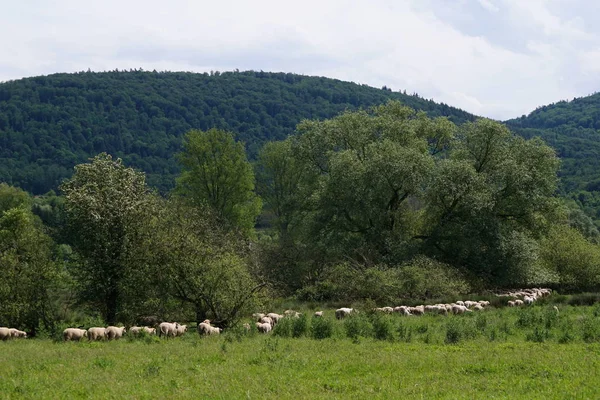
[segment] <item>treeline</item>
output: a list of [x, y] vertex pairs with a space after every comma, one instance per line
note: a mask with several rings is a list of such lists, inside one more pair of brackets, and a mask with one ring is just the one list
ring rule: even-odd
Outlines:
[[527, 116], [507, 121], [507, 125], [518, 134], [526, 138], [541, 137], [551, 146], [555, 148], [562, 162], [559, 174], [561, 181], [560, 187], [562, 194], [578, 204], [590, 216], [598, 223], [600, 219], [600, 180], [598, 174], [600, 167], [600, 93], [581, 98], [576, 98], [571, 101], [563, 101], [538, 108]]
[[502, 124], [484, 119], [458, 126], [445, 117], [431, 118], [395, 101], [368, 109], [344, 113], [327, 120], [307, 120], [298, 125], [294, 134], [282, 141], [267, 142], [260, 150], [255, 165], [250, 164], [243, 144], [227, 131], [216, 129], [188, 131], [177, 159], [182, 167], [174, 188], [166, 197], [149, 188], [145, 175], [104, 152], [76, 167], [73, 175], [60, 186], [60, 193], [32, 198], [23, 191], [2, 183], [0, 190], [0, 324], [25, 328], [33, 334], [94, 318], [111, 323], [131, 323], [144, 316], [155, 315], [162, 319], [201, 320], [208, 318], [221, 327], [235, 326], [239, 318], [275, 296], [294, 296], [299, 300], [340, 302], [369, 301], [384, 304], [454, 296], [492, 288], [549, 285], [572, 290], [597, 289], [600, 284], [600, 252], [597, 229], [584, 213], [555, 196], [559, 163], [554, 151], [539, 139], [527, 140], [513, 134]]
[[213, 127], [233, 132], [238, 140], [244, 142], [251, 158], [255, 157], [264, 142], [274, 140], [281, 140], [293, 133], [296, 125], [305, 119], [323, 119], [330, 118], [347, 109], [351, 110], [383, 103], [391, 99], [400, 100], [407, 105], [426, 112], [431, 116], [445, 115], [457, 123], [473, 120], [473, 116], [461, 110], [412, 95], [327, 78], [311, 77], [287, 73], [246, 72], [178, 73], [135, 70], [96, 73], [56, 74], [0, 83], [0, 180], [22, 188], [34, 194], [42, 194], [56, 189], [63, 179], [71, 176], [74, 166], [101, 152], [122, 158], [126, 164], [146, 172], [150, 185], [165, 193], [174, 188], [174, 179], [181, 170], [173, 156], [180, 149], [184, 134], [191, 129], [207, 130]]

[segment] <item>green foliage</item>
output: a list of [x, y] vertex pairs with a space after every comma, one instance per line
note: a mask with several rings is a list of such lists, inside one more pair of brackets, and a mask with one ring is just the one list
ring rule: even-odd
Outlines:
[[168, 201], [162, 201], [157, 207], [157, 213], [144, 228], [141, 243], [136, 249], [134, 256], [138, 270], [137, 278], [132, 282], [146, 282], [149, 288], [155, 288], [160, 304], [160, 293], [167, 293], [174, 298], [191, 306], [196, 321], [202, 321], [207, 318], [220, 326], [226, 327], [235, 325], [241, 316], [258, 305], [260, 290], [265, 287], [266, 282], [256, 282], [259, 278], [245, 239], [237, 233], [225, 229], [219, 219], [209, 207], [191, 207], [179, 199], [175, 198]]
[[431, 116], [449, 116], [455, 123], [473, 119], [472, 115], [456, 108], [419, 97], [327, 78], [305, 76], [288, 73], [270, 73], [259, 71], [208, 73], [121, 71], [89, 72], [55, 74], [0, 83], [0, 182], [8, 182], [35, 194], [41, 194], [56, 188], [63, 179], [72, 175], [72, 167], [103, 151], [122, 158], [126, 164], [147, 172], [149, 184], [165, 193], [172, 188], [179, 168], [173, 155], [180, 151], [183, 135], [192, 129], [207, 130], [213, 128], [234, 132], [239, 140], [247, 143], [250, 156], [255, 157], [263, 142], [285, 139], [303, 119], [321, 119], [330, 118], [345, 110], [382, 104], [389, 99], [397, 99], [414, 108], [426, 111]]
[[253, 231], [254, 225], [261, 208], [261, 202], [254, 192], [254, 171], [247, 160], [243, 144], [234, 140], [233, 135], [227, 132], [215, 129], [211, 129], [207, 131], [193, 130], [186, 134], [183, 146], [184, 150], [178, 156], [183, 169], [181, 176], [177, 180], [176, 193], [180, 194], [191, 204], [198, 207], [206, 204], [213, 208], [219, 217], [250, 235]]
[[20, 328], [34, 335], [43, 330], [50, 330], [54, 327], [56, 309], [55, 304], [50, 302], [60, 278], [60, 265], [54, 261], [52, 256], [53, 242], [43, 231], [37, 218], [26, 207], [30, 202], [20, 190], [0, 185], [0, 195], [3, 206], [11, 208], [0, 209], [0, 325]]
[[596, 244], [590, 242], [577, 230], [567, 225], [554, 225], [550, 231], [547, 237], [541, 241], [541, 252], [540, 250], [541, 261], [546, 268], [556, 272], [562, 285], [566, 287], [584, 289], [594, 288], [600, 285], [600, 247]]
[[140, 225], [148, 211], [150, 200], [144, 174], [124, 166], [121, 159], [114, 160], [110, 155], [103, 153], [91, 159], [89, 163], [77, 165], [72, 178], [60, 185], [65, 197], [65, 210], [67, 218], [68, 241], [82, 258], [73, 273], [80, 286], [81, 292], [81, 299], [100, 311], [108, 323], [115, 323], [118, 312], [122, 311], [122, 302], [124, 294], [121, 286], [130, 266], [128, 262], [128, 252], [138, 244], [133, 240], [136, 228]]
[[310, 331], [312, 338], [320, 340], [329, 338], [333, 336], [334, 330], [334, 324], [333, 320], [327, 318], [317, 317], [312, 316]]
[[422, 256], [418, 256], [403, 266], [399, 267], [399, 274], [398, 278], [401, 283], [401, 296], [406, 299], [450, 298], [459, 296], [467, 293], [471, 290], [468, 282], [463, 278], [459, 272], [448, 265], [439, 262]]

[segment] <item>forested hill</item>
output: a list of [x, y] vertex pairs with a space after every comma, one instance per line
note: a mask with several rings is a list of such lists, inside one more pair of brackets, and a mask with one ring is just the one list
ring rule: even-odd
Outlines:
[[595, 218], [600, 220], [600, 94], [593, 95], [540, 107], [526, 116], [507, 121], [506, 124], [515, 132], [525, 137], [541, 136], [549, 145], [555, 148], [562, 161], [560, 174], [562, 183], [562, 190], [586, 209], [587, 213]]
[[327, 78], [305, 76], [287, 73], [245, 72], [203, 73], [124, 71], [96, 73], [56, 74], [0, 83], [0, 181], [19, 186], [35, 194], [40, 194], [57, 187], [62, 178], [72, 175], [73, 166], [103, 151], [123, 158], [126, 164], [147, 171], [150, 184], [164, 190], [171, 187], [178, 165], [173, 155], [180, 150], [182, 135], [192, 128], [207, 129], [214, 127], [232, 131], [245, 143], [252, 157], [266, 140], [282, 139], [294, 131], [295, 126], [303, 119], [322, 119], [329, 118], [345, 110], [385, 103], [389, 99], [396, 99], [413, 108], [426, 111], [430, 116], [448, 116], [453, 122], [460, 123], [474, 119], [473, 115], [453, 107], [403, 93]]

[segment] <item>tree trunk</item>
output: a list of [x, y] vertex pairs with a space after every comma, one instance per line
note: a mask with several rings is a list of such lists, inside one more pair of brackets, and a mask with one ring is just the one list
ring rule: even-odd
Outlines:
[[199, 323], [207, 319], [207, 315], [206, 311], [202, 306], [201, 304], [197, 304], [195, 305], [196, 311], [196, 322]]
[[106, 323], [109, 325], [115, 325], [116, 321], [116, 317], [118, 304], [118, 291], [115, 289], [110, 289], [106, 297]]

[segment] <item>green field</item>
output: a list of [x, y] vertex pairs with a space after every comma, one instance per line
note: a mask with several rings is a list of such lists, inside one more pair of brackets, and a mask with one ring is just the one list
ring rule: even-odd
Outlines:
[[[551, 306], [535, 306], [528, 309], [490, 310], [463, 316], [387, 317], [362, 316], [343, 321], [327, 320], [332, 329], [330, 339], [314, 340], [310, 318], [301, 330], [292, 323], [271, 335], [243, 334], [239, 331], [216, 337], [200, 337], [192, 331], [182, 338], [165, 341], [151, 336], [137, 340], [125, 339], [116, 342], [66, 343], [37, 339], [0, 342], [0, 398], [262, 398], [453, 398], [600, 398], [600, 324], [597, 307], [562, 307], [559, 315], [552, 316]], [[296, 334], [298, 338], [279, 336]]]

